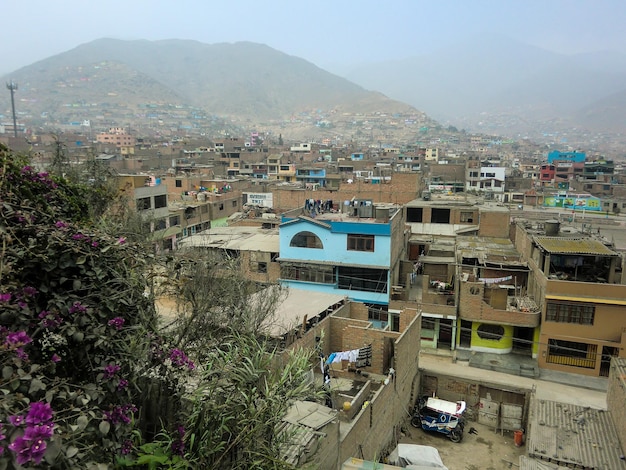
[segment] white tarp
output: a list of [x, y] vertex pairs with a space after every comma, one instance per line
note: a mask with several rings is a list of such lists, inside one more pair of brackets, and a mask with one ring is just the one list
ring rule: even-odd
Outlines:
[[442, 461], [438, 451], [435, 447], [429, 446], [409, 444], [400, 444], [389, 454], [389, 462], [394, 465], [413, 470], [434, 470], [432, 469], [448, 470]]

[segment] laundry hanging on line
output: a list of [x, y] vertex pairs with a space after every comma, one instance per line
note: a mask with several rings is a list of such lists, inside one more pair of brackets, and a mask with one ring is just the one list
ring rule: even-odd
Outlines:
[[372, 349], [371, 344], [362, 348], [346, 351], [339, 352], [335, 352], [329, 355], [328, 359], [326, 360], [326, 364], [337, 363], [341, 362], [343, 360], [347, 360], [348, 362], [355, 363], [357, 367], [362, 367], [366, 366], [371, 365]]

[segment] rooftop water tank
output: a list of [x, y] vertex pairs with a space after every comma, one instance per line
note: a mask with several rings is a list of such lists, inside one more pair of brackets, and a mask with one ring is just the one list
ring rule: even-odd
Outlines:
[[544, 225], [546, 236], [556, 236], [559, 234], [560, 226], [560, 222], [557, 220], [546, 220], [544, 224]]

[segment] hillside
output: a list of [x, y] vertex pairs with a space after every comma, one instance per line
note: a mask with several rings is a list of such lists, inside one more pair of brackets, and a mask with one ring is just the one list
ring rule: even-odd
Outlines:
[[[271, 121], [285, 124], [301, 114], [327, 120], [329, 113], [406, 113], [420, 115], [419, 111], [405, 104], [390, 99], [380, 93], [369, 91], [347, 80], [329, 73], [302, 59], [285, 54], [264, 45], [246, 42], [212, 45], [180, 40], [157, 41], [100, 39], [23, 68], [6, 77], [18, 82], [17, 106], [21, 122], [30, 118], [40, 125], [51, 122], [79, 122], [83, 120], [121, 125], [148, 119], [185, 122], [191, 127], [199, 124], [190, 121], [201, 119], [203, 128], [208, 120], [224, 127], [228, 121], [217, 119], [218, 115], [238, 124], [252, 126]], [[10, 111], [9, 96], [5, 93], [0, 98], [0, 110], [4, 111], [5, 122]]]
[[533, 131], [540, 133], [558, 127], [565, 128], [585, 125], [592, 129], [603, 128], [603, 118], [599, 114], [597, 122], [584, 110], [594, 103], [622, 90], [626, 81], [626, 59], [623, 55], [606, 52], [572, 55], [559, 54], [521, 43], [500, 35], [479, 35], [459, 44], [425, 55], [397, 61], [364, 65], [345, 74], [346, 78], [367, 87], [379, 90], [389, 96], [417, 107], [442, 122], [451, 122], [472, 131], [485, 131], [487, 127], [502, 134]]

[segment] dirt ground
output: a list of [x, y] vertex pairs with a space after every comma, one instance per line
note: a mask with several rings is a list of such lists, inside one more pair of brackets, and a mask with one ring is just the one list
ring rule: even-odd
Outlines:
[[[454, 443], [441, 433], [427, 432], [421, 429], [417, 429], [408, 424], [404, 427], [406, 434], [400, 438], [400, 443], [406, 443], [433, 446], [437, 448], [443, 462], [449, 470], [502, 470], [519, 468], [519, 456], [525, 454], [525, 445], [515, 447], [513, 432], [496, 433], [490, 428], [476, 422], [468, 421], [466, 425], [463, 440], [459, 443]], [[475, 435], [468, 432], [473, 427], [477, 431]]]

